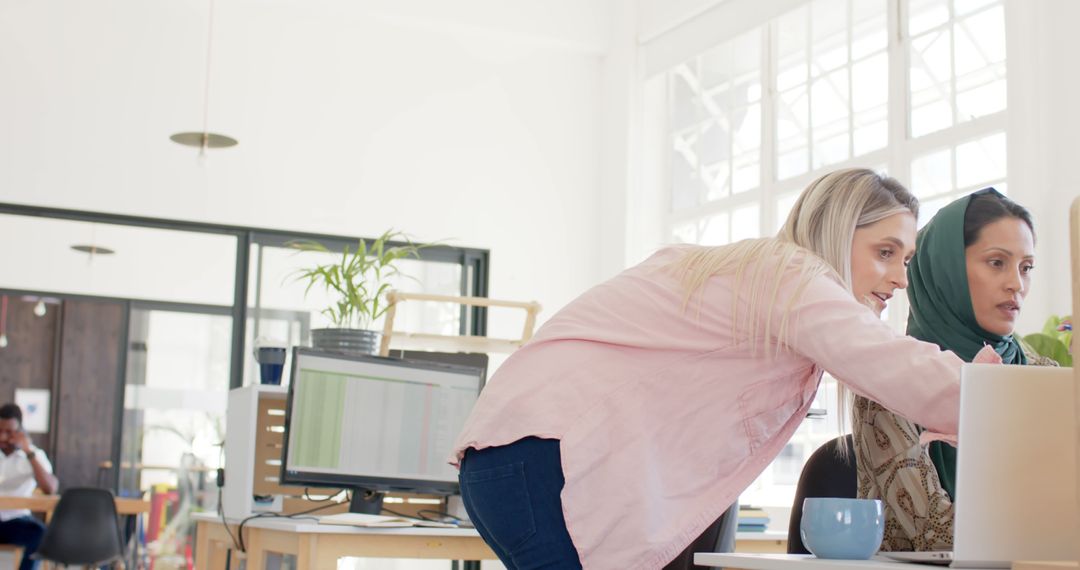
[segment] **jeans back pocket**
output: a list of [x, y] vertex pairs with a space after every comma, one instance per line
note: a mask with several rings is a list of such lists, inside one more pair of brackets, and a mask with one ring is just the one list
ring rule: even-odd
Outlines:
[[463, 488], [463, 498], [472, 514], [491, 536], [490, 538], [506, 551], [513, 552], [536, 533], [535, 522], [523, 461], [491, 468], [472, 471], [467, 469], [467, 462], [459, 480]]

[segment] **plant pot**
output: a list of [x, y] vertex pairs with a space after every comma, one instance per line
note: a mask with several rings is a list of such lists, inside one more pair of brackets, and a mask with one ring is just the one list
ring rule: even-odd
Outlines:
[[312, 329], [312, 345], [314, 349], [350, 355], [374, 355], [378, 353], [381, 333], [364, 329], [332, 328]]

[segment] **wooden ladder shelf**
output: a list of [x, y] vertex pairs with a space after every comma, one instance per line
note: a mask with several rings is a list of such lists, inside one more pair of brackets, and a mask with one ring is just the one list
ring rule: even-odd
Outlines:
[[[426, 350], [439, 350], [449, 352], [506, 353], [512, 352], [529, 340], [533, 335], [537, 315], [541, 309], [541, 305], [535, 301], [531, 302], [505, 301], [479, 297], [451, 296], [391, 291], [386, 295], [389, 307], [386, 313], [379, 354], [386, 357], [389, 353], [391, 342], [398, 348]], [[515, 308], [525, 310], [526, 316], [521, 339], [504, 339], [476, 336], [442, 335], [402, 332], [393, 330], [396, 311], [398, 303], [408, 300], [452, 303], [466, 306]]]

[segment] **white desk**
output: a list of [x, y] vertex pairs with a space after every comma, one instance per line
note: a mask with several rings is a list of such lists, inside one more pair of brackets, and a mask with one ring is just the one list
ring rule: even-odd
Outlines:
[[[297, 557], [297, 570], [310, 570], [336, 567], [337, 559], [346, 556], [396, 558], [420, 558], [454, 560], [479, 560], [497, 558], [474, 529], [414, 528], [365, 528], [336, 525], [322, 525], [309, 518], [255, 518], [244, 524], [244, 539], [247, 549], [247, 569], [261, 570], [265, 567], [266, 553], [290, 554]], [[196, 567], [202, 570], [216, 570], [225, 568], [226, 550], [233, 548], [232, 541], [220, 518], [211, 513], [202, 513], [192, 516], [197, 523], [196, 536]], [[235, 536], [240, 520], [229, 518], [229, 528]], [[235, 559], [232, 568], [239, 568]]]
[[870, 560], [824, 560], [808, 555], [780, 554], [743, 554], [697, 553], [694, 558], [695, 565], [746, 570], [829, 570], [836, 569], [859, 570], [931, 570], [935, 568], [948, 568], [922, 564], [901, 563], [878, 557]]

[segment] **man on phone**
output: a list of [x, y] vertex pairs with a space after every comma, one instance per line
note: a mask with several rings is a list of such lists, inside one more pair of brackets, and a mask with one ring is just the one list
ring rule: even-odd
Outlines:
[[[0, 482], [0, 496], [30, 497], [38, 487], [47, 495], [57, 492], [58, 480], [52, 473], [52, 467], [44, 452], [34, 447], [22, 426], [22, 411], [16, 404], [10, 403], [0, 406]], [[23, 558], [18, 570], [33, 570], [37, 563], [31, 557], [38, 547], [45, 533], [45, 526], [26, 510], [0, 511], [0, 543], [14, 544], [23, 548]]]

